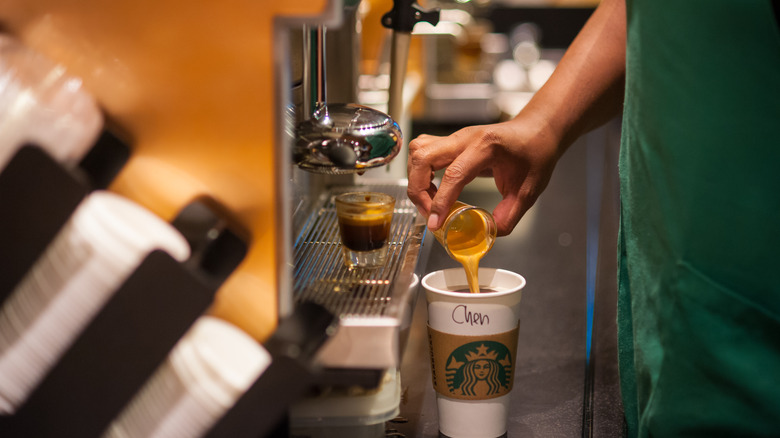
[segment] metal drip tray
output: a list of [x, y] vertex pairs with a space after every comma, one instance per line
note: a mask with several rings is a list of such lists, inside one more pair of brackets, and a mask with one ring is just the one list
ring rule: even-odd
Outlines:
[[[322, 349], [318, 359], [325, 367], [382, 369], [399, 366], [402, 346], [402, 339], [409, 327], [418, 283], [415, 273], [424, 235], [425, 225], [414, 206], [408, 199], [404, 184], [353, 186], [335, 188], [324, 194], [309, 216], [294, 244], [294, 298], [297, 303], [311, 301], [322, 305], [341, 319], [338, 331]], [[346, 267], [342, 257], [333, 196], [348, 191], [372, 191], [388, 193], [397, 199], [388, 244], [387, 264], [383, 267], [372, 269]]]

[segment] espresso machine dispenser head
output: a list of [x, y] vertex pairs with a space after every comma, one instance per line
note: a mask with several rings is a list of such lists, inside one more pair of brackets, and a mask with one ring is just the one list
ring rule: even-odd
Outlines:
[[297, 128], [297, 135], [294, 151], [294, 160], [301, 168], [312, 172], [333, 174], [358, 172], [387, 164], [398, 154], [402, 143], [402, 135], [399, 125], [386, 114], [368, 107], [356, 104], [319, 104], [309, 119], [299, 124]]
[[344, 174], [357, 173], [389, 163], [400, 151], [403, 141], [399, 125], [388, 115], [380, 111], [362, 105], [346, 103], [328, 103], [326, 96], [325, 49], [325, 27], [320, 25], [316, 32], [315, 44], [317, 64], [315, 69], [316, 77], [316, 103], [310, 117], [296, 126], [293, 160], [302, 169], [317, 173], [336, 174]]
[[439, 22], [439, 9], [425, 10], [413, 0], [394, 0], [393, 9], [382, 17], [382, 25], [393, 30], [391, 61], [391, 77], [388, 106], [389, 115], [364, 106], [353, 104], [327, 104], [325, 96], [325, 28], [319, 27], [316, 34], [317, 73], [317, 103], [311, 117], [297, 126], [294, 159], [300, 168], [319, 173], [354, 173], [389, 163], [400, 152], [403, 142], [399, 125], [393, 119], [400, 120], [404, 117], [402, 101], [404, 77], [406, 68], [411, 31], [417, 22], [426, 21], [434, 25]]

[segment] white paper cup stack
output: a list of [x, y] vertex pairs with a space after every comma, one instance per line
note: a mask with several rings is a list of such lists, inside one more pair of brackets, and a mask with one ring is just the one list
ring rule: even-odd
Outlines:
[[40, 146], [58, 161], [70, 168], [75, 166], [92, 146], [103, 124], [102, 114], [96, 102], [82, 86], [82, 81], [67, 74], [64, 68], [38, 53], [31, 50], [7, 35], [0, 35], [0, 171], [4, 168], [15, 153], [23, 144], [29, 142]]
[[104, 438], [166, 438], [175, 436], [188, 437], [202, 436], [221, 418], [264, 371], [272, 361], [270, 355], [261, 345], [240, 329], [220, 319], [209, 316], [202, 316], [176, 345], [166, 360], [104, 434]]
[[184, 261], [189, 257], [189, 245], [177, 230], [147, 209], [125, 198], [107, 191], [96, 191], [86, 197], [0, 309], [0, 412], [11, 413], [15, 411], [102, 307], [149, 253], [156, 249], [167, 251], [175, 260]]

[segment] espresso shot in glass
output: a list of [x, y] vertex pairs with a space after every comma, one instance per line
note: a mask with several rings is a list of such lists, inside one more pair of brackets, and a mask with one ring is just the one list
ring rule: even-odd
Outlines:
[[387, 194], [375, 192], [350, 192], [336, 196], [335, 202], [344, 259], [347, 266], [354, 267], [374, 268], [384, 266], [387, 257], [388, 244], [395, 202], [395, 198]]

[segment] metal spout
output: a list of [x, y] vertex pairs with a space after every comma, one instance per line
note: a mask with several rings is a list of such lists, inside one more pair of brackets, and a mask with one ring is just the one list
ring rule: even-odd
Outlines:
[[296, 130], [297, 136], [293, 154], [295, 161], [300, 168], [317, 173], [337, 174], [342, 173], [356, 173], [387, 164], [399, 153], [403, 140], [399, 125], [386, 114], [365, 106], [353, 104], [318, 105], [311, 118], [299, 124]]
[[296, 138], [293, 153], [293, 160], [302, 169], [317, 173], [336, 174], [357, 173], [387, 164], [399, 153], [403, 140], [399, 125], [387, 114], [365, 106], [354, 104], [327, 104], [326, 99], [325, 66], [325, 28], [319, 27], [316, 33], [317, 66], [316, 70], [317, 102], [310, 118], [298, 124], [295, 131]]

